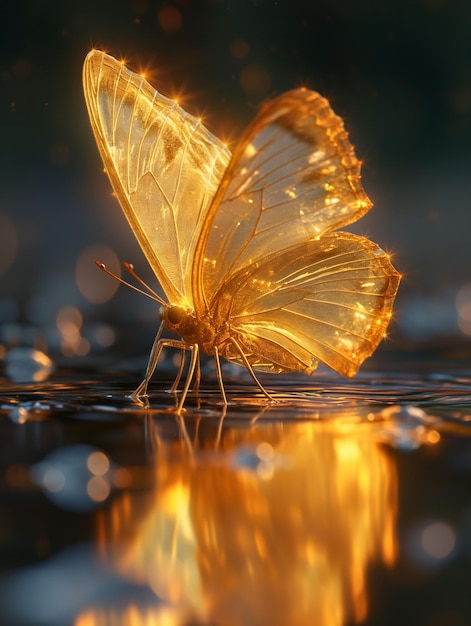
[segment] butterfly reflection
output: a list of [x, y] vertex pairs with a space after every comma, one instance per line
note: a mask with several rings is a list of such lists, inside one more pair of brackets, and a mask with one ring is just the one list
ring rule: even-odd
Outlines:
[[[400, 278], [386, 253], [366, 238], [336, 230], [362, 217], [372, 206], [360, 183], [360, 167], [341, 120], [318, 93], [302, 88], [290, 91], [265, 104], [239, 140], [233, 154], [194, 117], [152, 88], [143, 78], [106, 53], [92, 49], [85, 61], [83, 73], [85, 97], [93, 130], [111, 184], [132, 229], [165, 293], [166, 301], [152, 291], [151, 296], [160, 303], [160, 325], [143, 382], [133, 394], [137, 398], [147, 395], [147, 387], [165, 345], [192, 355], [178, 410], [182, 409], [193, 377], [199, 385], [199, 352], [214, 356], [222, 400], [227, 403], [221, 372], [220, 357], [246, 367], [265, 396], [270, 397], [257, 378], [255, 371], [313, 373], [320, 360], [343, 375], [353, 376], [365, 358], [372, 354], [385, 333]], [[164, 327], [181, 335], [180, 341], [162, 338]]]
[[[259, 423], [256, 428], [225, 427], [217, 450], [212, 439], [214, 424], [206, 424], [193, 455], [183, 443], [170, 439], [161, 421], [154, 430], [158, 452], [146, 472], [155, 472], [146, 484], [118, 494], [109, 507], [100, 509], [97, 516], [98, 552], [107, 565], [127, 579], [149, 587], [170, 608], [178, 609], [181, 617], [167, 623], [236, 626], [342, 626], [366, 620], [372, 591], [366, 574], [373, 563], [380, 569], [394, 564], [397, 557], [397, 471], [394, 459], [383, 447], [382, 422], [371, 423], [351, 409], [326, 420]], [[99, 626], [112, 623], [134, 626], [165, 623], [145, 617], [149, 608], [123, 605], [112, 609], [122, 613], [113, 623], [104, 612], [88, 614], [88, 620], [75, 622], [81, 626]], [[129, 608], [137, 614], [134, 620], [126, 619]]]

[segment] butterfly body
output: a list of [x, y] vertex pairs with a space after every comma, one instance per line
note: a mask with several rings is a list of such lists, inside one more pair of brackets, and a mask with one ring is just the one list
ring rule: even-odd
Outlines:
[[160, 319], [167, 329], [180, 335], [184, 343], [191, 346], [197, 344], [202, 351], [209, 355], [213, 353], [215, 347], [221, 350], [228, 337], [228, 333], [216, 328], [210, 319], [203, 317], [197, 318], [194, 311], [185, 308], [179, 305], [168, 305], [160, 308], [159, 313]]
[[[84, 91], [92, 127], [110, 181], [127, 219], [166, 296], [160, 312], [161, 325], [152, 350], [144, 380], [134, 394], [143, 396], [164, 346], [169, 346], [192, 354], [189, 371], [178, 409], [182, 408], [194, 371], [198, 372], [199, 352], [214, 356], [222, 395], [226, 401], [219, 360], [221, 356], [246, 368], [266, 395], [254, 372], [313, 372], [320, 360], [343, 375], [353, 376], [385, 334], [400, 278], [386, 253], [366, 238], [337, 230], [362, 217], [372, 206], [360, 183], [360, 166], [341, 120], [332, 110], [327, 100], [312, 90], [294, 89], [265, 104], [241, 137], [232, 155], [226, 146], [193, 117], [113, 57], [93, 49], [84, 63]], [[164, 327], [179, 334], [182, 340], [168, 340], [161, 337]]]

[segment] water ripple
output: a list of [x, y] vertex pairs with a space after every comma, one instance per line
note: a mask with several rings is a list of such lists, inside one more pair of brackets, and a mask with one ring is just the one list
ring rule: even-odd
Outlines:
[[[305, 379], [299, 376], [266, 377], [261, 380], [275, 399], [275, 403], [267, 404], [261, 393], [249, 382], [225, 378], [230, 406], [224, 409], [216, 381], [202, 388], [197, 397], [190, 393], [185, 406], [185, 416], [220, 417], [223, 410], [227, 419], [246, 420], [279, 420], [331, 418], [355, 408], [355, 414], [367, 419], [391, 407], [415, 407], [429, 414], [466, 425], [471, 424], [471, 373], [460, 371], [419, 375], [415, 373], [385, 374], [364, 371], [353, 380], [346, 380], [327, 374]], [[149, 396], [149, 407], [144, 407], [131, 400], [129, 395], [135, 384], [122, 377], [110, 375], [85, 375], [68, 371], [40, 384], [4, 384], [0, 396], [0, 414], [17, 423], [65, 416], [71, 419], [117, 420], [173, 412], [179, 395], [163, 390], [171, 386], [162, 381], [153, 382]]]

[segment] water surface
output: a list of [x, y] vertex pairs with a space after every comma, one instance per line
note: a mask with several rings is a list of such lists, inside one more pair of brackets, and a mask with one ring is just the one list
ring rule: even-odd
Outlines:
[[59, 370], [40, 383], [2, 383], [0, 399], [1, 486], [0, 523], [2, 624], [77, 626], [120, 625], [288, 625], [411, 624], [459, 626], [470, 623], [469, 590], [471, 571], [471, 371], [446, 368], [362, 373], [351, 382], [327, 374], [305, 377], [266, 377], [263, 382], [278, 401], [269, 405], [249, 381], [225, 376], [230, 405], [224, 409], [215, 381], [208, 375], [197, 399], [191, 394], [180, 417], [173, 411], [179, 396], [163, 390], [170, 385], [155, 380], [150, 390], [149, 407], [136, 405], [128, 396], [139, 380], [124, 374], [102, 374], [91, 369]]

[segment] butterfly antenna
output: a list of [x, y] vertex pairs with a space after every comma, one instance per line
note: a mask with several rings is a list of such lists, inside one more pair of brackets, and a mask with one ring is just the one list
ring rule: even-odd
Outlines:
[[133, 265], [127, 262], [124, 262], [123, 265], [128, 272], [130, 273], [133, 278], [137, 281], [151, 294], [159, 301], [163, 304], [164, 303], [159, 295], [135, 272]]
[[102, 263], [96, 260], [95, 263], [100, 269], [120, 283], [145, 296], [157, 302], [162, 305], [166, 304], [163, 299], [150, 289], [149, 290], [150, 293], [144, 291], [135, 286], [119, 277], [113, 273]]

